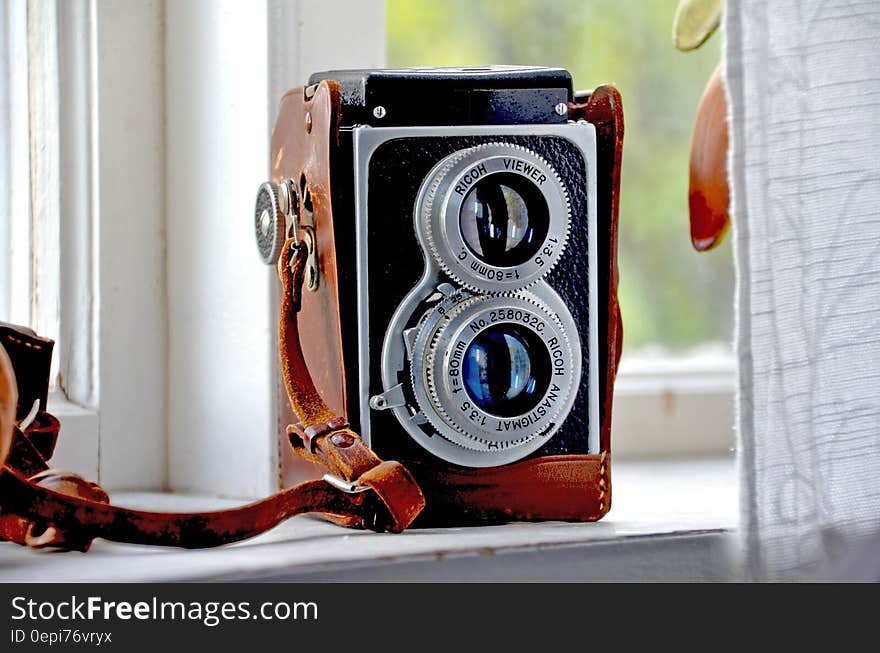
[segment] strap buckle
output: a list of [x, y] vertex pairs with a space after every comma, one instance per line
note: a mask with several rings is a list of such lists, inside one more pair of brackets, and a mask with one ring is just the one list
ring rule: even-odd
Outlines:
[[323, 475], [323, 480], [335, 488], [347, 494], [358, 494], [372, 489], [368, 486], [360, 484], [357, 480], [353, 481], [348, 481], [329, 473]]
[[338, 416], [324, 423], [314, 424], [303, 430], [300, 436], [309, 452], [314, 453], [316, 448], [315, 444], [318, 437], [340, 430], [346, 429], [351, 425], [344, 417]]
[[40, 405], [40, 400], [36, 399], [33, 404], [31, 409], [28, 413], [17, 425], [20, 431], [24, 433], [34, 422], [38, 413]]

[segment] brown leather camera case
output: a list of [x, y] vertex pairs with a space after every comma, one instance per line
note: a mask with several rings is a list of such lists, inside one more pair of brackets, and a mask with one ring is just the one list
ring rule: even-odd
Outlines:
[[[601, 86], [581, 100], [569, 104], [569, 119], [589, 121], [597, 128], [600, 321], [605, 337], [600, 337], [600, 394], [600, 453], [596, 455], [567, 455], [535, 457], [500, 467], [475, 469], [452, 466], [425, 454], [422, 460], [404, 460], [425, 494], [426, 506], [415, 525], [428, 526], [520, 520], [598, 520], [609, 510], [611, 499], [610, 468], [610, 437], [614, 381], [621, 351], [622, 327], [617, 295], [617, 234], [621, 156], [624, 127], [621, 98], [614, 86]], [[303, 291], [299, 319], [302, 350], [317, 391], [336, 415], [346, 415], [345, 362], [342, 355], [337, 268], [354, 262], [336, 260], [331, 199], [331, 165], [346, 165], [338, 155], [339, 139], [340, 88], [337, 82], [323, 81], [315, 87], [296, 87], [284, 95], [272, 137], [271, 164], [273, 181], [298, 180], [302, 197], [309, 195], [302, 209], [302, 222], [315, 225], [320, 279], [317, 291]], [[316, 476], [316, 467], [291, 455], [288, 433], [279, 433], [283, 485]], [[288, 412], [286, 423], [296, 421]]]

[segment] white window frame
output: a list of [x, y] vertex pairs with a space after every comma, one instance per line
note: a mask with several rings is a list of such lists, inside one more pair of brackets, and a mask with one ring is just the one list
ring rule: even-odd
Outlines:
[[[259, 265], [252, 237], [252, 210], [256, 187], [269, 177], [269, 138], [281, 96], [288, 88], [303, 83], [312, 71], [331, 68], [378, 66], [384, 58], [385, 38], [384, 2], [351, 0], [286, 2], [273, 0], [250, 3], [166, 3], [166, 60], [176, 65], [166, 67], [166, 180], [169, 350], [168, 416], [169, 485], [173, 490], [251, 497], [277, 490], [280, 484], [278, 438], [282, 397], [277, 384], [276, 305], [277, 283], [273, 269]], [[236, 292], [228, 287], [231, 279], [239, 286]], [[242, 43], [236, 50], [229, 43]]]
[[736, 381], [736, 361], [732, 352], [713, 348], [709, 351], [696, 350], [682, 354], [645, 355], [639, 352], [628, 352], [625, 347], [615, 387], [612, 421], [612, 451], [615, 459], [664, 459], [732, 456], [735, 447], [734, 416]]
[[[353, 0], [177, 3], [91, 0], [41, 2], [17, 0], [28, 21], [30, 98], [30, 168], [39, 182], [28, 195], [27, 241], [16, 240], [16, 252], [29, 258], [15, 278], [15, 289], [26, 287], [27, 312], [16, 319], [56, 339], [59, 383], [50, 398], [50, 408], [64, 423], [53, 463], [83, 474], [114, 490], [171, 490], [244, 497], [263, 495], [279, 487], [276, 408], [275, 282], [272, 271], [258, 265], [250, 233], [253, 193], [268, 174], [269, 133], [282, 92], [305, 79], [312, 69], [357, 65], [378, 66], [384, 56], [384, 3]], [[340, 30], [359, 37], [339, 39]]]
[[29, 199], [28, 70], [19, 63], [27, 58], [27, 15], [24, 1], [4, 3], [0, 9], [0, 30], [3, 36], [0, 49], [0, 64], [3, 68], [4, 89], [0, 96], [0, 165], [0, 209], [8, 219], [0, 224], [0, 306], [6, 319], [16, 322], [30, 322], [31, 284], [31, 236], [28, 219], [18, 216], [29, 216]]
[[[63, 420], [63, 431], [52, 463], [76, 471], [109, 487], [154, 488], [165, 484], [165, 337], [162, 229], [164, 218], [162, 153], [150, 145], [162, 141], [163, 72], [153, 64], [161, 50], [161, 4], [11, 0], [3, 9], [16, 45], [8, 51], [16, 85], [5, 127], [14, 146], [9, 213], [12, 219], [8, 298], [11, 319], [57, 341], [49, 409]], [[159, 328], [140, 317], [156, 315]]]
[[[44, 294], [31, 299], [29, 321], [40, 330], [57, 329], [60, 382], [50, 398], [50, 409], [63, 419], [55, 464], [80, 472], [114, 490], [168, 490], [237, 497], [258, 497], [279, 488], [278, 434], [283, 397], [276, 380], [275, 310], [276, 283], [272, 269], [259, 267], [249, 231], [254, 190], [268, 175], [269, 136], [281, 94], [320, 68], [381, 66], [385, 57], [385, 2], [348, 0], [179, 3], [79, 0], [29, 4], [31, 10], [44, 12], [40, 65], [45, 69], [42, 163], [50, 168], [33, 208], [35, 266]], [[612, 448], [617, 458], [721, 454], [730, 451], [734, 377], [732, 363], [698, 369], [688, 361], [653, 368], [624, 363], [617, 384]]]

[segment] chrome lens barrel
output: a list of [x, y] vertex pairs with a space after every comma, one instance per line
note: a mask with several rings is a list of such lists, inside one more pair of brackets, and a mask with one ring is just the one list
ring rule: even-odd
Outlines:
[[416, 226], [434, 259], [449, 276], [468, 288], [481, 292], [494, 293], [528, 287], [546, 275], [559, 260], [567, 243], [570, 217], [569, 201], [564, 185], [555, 170], [542, 158], [528, 149], [509, 143], [490, 143], [455, 152], [438, 163], [425, 179], [416, 210]]
[[440, 306], [426, 315], [413, 342], [410, 367], [412, 388], [421, 412], [442, 439], [429, 436], [419, 439], [423, 446], [450, 462], [475, 467], [503, 464], [517, 460], [537, 449], [556, 432], [574, 403], [581, 375], [581, 358], [574, 321], [561, 298], [548, 286], [541, 284], [532, 292], [506, 293], [494, 296], [462, 294], [456, 304]]

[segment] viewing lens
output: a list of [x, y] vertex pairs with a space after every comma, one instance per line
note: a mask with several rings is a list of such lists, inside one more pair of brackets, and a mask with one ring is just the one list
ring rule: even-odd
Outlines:
[[502, 172], [485, 176], [473, 185], [462, 203], [459, 218], [462, 236], [469, 249], [482, 261], [495, 267], [510, 267], [518, 265], [528, 260], [537, 253], [547, 236], [549, 227], [549, 213], [547, 203], [540, 189], [532, 182], [520, 175]]
[[516, 324], [506, 323], [487, 328], [474, 338], [465, 353], [462, 370], [464, 387], [467, 393], [477, 406], [487, 413], [500, 417], [512, 417], [526, 414], [536, 406], [548, 388], [551, 374], [551, 361], [546, 347], [537, 334]]

